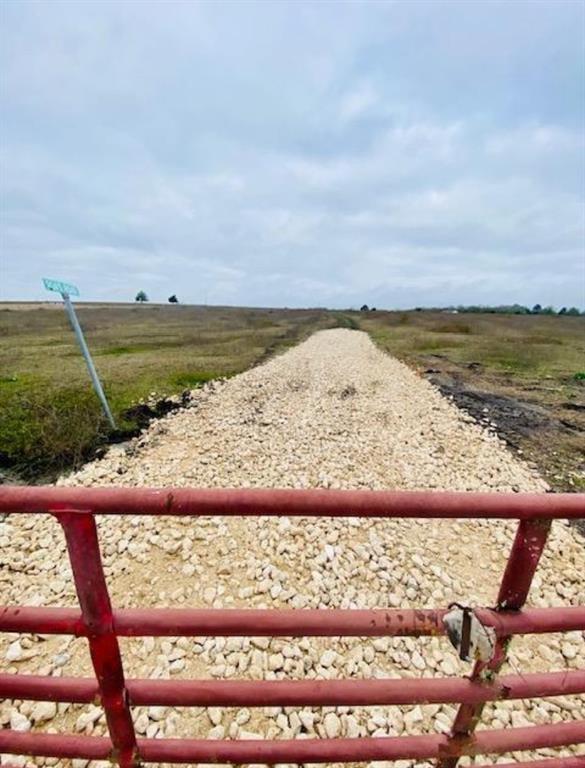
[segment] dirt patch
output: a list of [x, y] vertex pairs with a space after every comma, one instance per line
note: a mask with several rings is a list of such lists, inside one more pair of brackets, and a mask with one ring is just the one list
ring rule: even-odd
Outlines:
[[186, 390], [179, 395], [171, 397], [165, 397], [158, 399], [152, 399], [132, 406], [123, 413], [123, 418], [135, 421], [138, 428], [138, 432], [148, 426], [152, 420], [161, 418], [182, 408], [188, 407], [193, 401], [192, 391]]
[[[458, 406], [466, 411], [484, 425], [494, 428], [498, 433], [511, 447], [520, 448], [523, 439], [532, 436], [535, 431], [572, 428], [555, 419], [544, 407], [524, 402], [514, 397], [470, 388], [463, 382], [447, 374], [434, 372], [427, 375], [428, 379], [439, 388], [442, 394], [452, 397]], [[579, 430], [578, 426], [572, 429]]]
[[[555, 492], [579, 492], [585, 488], [585, 404], [578, 402], [567, 402], [556, 389], [544, 383], [525, 382], [510, 379], [502, 380], [486, 373], [479, 362], [458, 366], [443, 356], [429, 356], [430, 366], [423, 370], [425, 377], [447, 396], [484, 426], [495, 432], [513, 450], [534, 466]], [[578, 523], [579, 530], [585, 534], [585, 520]]]

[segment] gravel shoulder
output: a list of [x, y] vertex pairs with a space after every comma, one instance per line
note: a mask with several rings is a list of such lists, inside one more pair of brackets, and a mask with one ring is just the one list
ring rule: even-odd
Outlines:
[[[104, 458], [61, 480], [60, 485], [429, 489], [472, 491], [547, 491], [547, 486], [533, 468], [514, 457], [502, 442], [406, 366], [381, 352], [363, 332], [340, 329], [319, 332], [290, 351], [223, 383], [211, 383], [195, 393], [190, 407], [160, 420], [129, 445], [112, 447]], [[437, 607], [456, 600], [468, 604], [493, 604], [515, 526], [501, 521], [330, 520], [250, 519], [155, 520], [151, 518], [104, 518], [99, 521], [102, 550], [113, 601], [118, 607], [178, 605], [228, 607]], [[126, 675], [147, 677], [284, 678], [394, 677], [468, 674], [468, 665], [459, 660], [444, 638], [266, 640], [259, 638], [172, 639], [123, 641]], [[135, 708], [137, 730], [150, 736], [196, 735], [223, 738], [386, 735], [449, 731], [455, 707], [429, 705], [417, 707], [227, 710]], [[23, 518], [0, 521], [1, 602], [44, 605], [76, 604], [62, 537], [55, 522]], [[577, 530], [558, 521], [555, 525], [529, 600], [536, 607], [584, 603], [585, 552]], [[84, 641], [23, 635], [0, 640], [0, 656], [9, 670], [58, 674], [92, 674]], [[508, 672], [584, 668], [585, 648], [582, 632], [563, 636], [526, 637], [513, 642]], [[106, 730], [100, 708], [8, 702], [0, 705], [0, 725], [16, 720], [22, 728], [63, 728], [97, 734]], [[538, 702], [505, 702], [486, 708], [486, 725], [496, 727], [560, 721], [584, 716], [584, 697], [561, 697]], [[539, 750], [537, 754], [570, 754], [571, 750]], [[428, 763], [403, 761], [403, 767]]]

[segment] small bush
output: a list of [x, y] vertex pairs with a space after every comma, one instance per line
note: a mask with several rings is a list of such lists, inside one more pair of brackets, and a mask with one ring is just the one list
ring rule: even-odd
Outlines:
[[585, 381], [585, 371], [579, 371], [574, 374], [573, 378], [578, 381]]
[[355, 318], [348, 315], [337, 315], [337, 325], [336, 327], [352, 329], [353, 330], [359, 330], [359, 325]]
[[0, 456], [9, 463], [26, 467], [29, 472], [78, 464], [109, 434], [108, 425], [96, 396], [88, 387], [67, 387], [56, 389], [47, 389], [39, 387], [18, 392], [2, 403], [0, 411]]

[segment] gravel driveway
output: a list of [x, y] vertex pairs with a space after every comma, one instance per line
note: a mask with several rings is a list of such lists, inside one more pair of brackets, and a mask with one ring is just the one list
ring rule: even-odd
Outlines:
[[[430, 489], [502, 491], [546, 491], [546, 484], [525, 464], [410, 369], [379, 351], [364, 333], [341, 329], [319, 332], [293, 350], [224, 383], [212, 383], [196, 393], [192, 406], [162, 419], [128, 447], [112, 447], [105, 458], [60, 481], [64, 485]], [[493, 604], [515, 525], [499, 521], [331, 520], [267, 519], [201, 519], [104, 518], [98, 524], [113, 601], [118, 607], [177, 605], [229, 607], [441, 607], [454, 600], [472, 604]], [[271, 640], [261, 638], [122, 640], [127, 675], [165, 677], [265, 678], [410, 677], [468, 674], [470, 665], [460, 661], [444, 638]], [[414, 707], [230, 710], [135, 708], [136, 730], [149, 736], [196, 735], [224, 738], [390, 735], [448, 731], [455, 711], [449, 704]], [[0, 522], [3, 602], [55, 605], [75, 605], [63, 540], [55, 522], [21, 518]], [[529, 602], [541, 606], [583, 603], [584, 550], [576, 531], [560, 521], [554, 526]], [[10, 645], [3, 641], [0, 652], [11, 670], [64, 674], [92, 673], [84, 640], [24, 636]], [[0, 722], [26, 729], [56, 727], [101, 735], [105, 728], [101, 709], [90, 707], [7, 702], [0, 706]], [[581, 632], [568, 635], [518, 638], [513, 644], [508, 672], [585, 667], [585, 645]], [[502, 702], [486, 707], [486, 725], [501, 727], [583, 718], [585, 697], [560, 697], [536, 702]], [[570, 754], [571, 750], [537, 750], [541, 755]], [[428, 765], [403, 761], [395, 766]], [[86, 766], [86, 761], [72, 761], [75, 768]]]

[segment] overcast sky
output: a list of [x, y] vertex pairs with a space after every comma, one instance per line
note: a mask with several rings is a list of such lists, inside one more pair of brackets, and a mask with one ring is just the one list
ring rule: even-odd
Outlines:
[[185, 303], [347, 307], [365, 302], [384, 308], [469, 303], [585, 304], [584, 32], [585, 4], [579, 0], [472, 0], [453, 2], [257, 2], [38, 2], [7, 0], [0, 3], [1, 298], [34, 299], [46, 297], [40, 282], [44, 276], [77, 283], [85, 300], [129, 300], [142, 288], [156, 301], [174, 293]]

